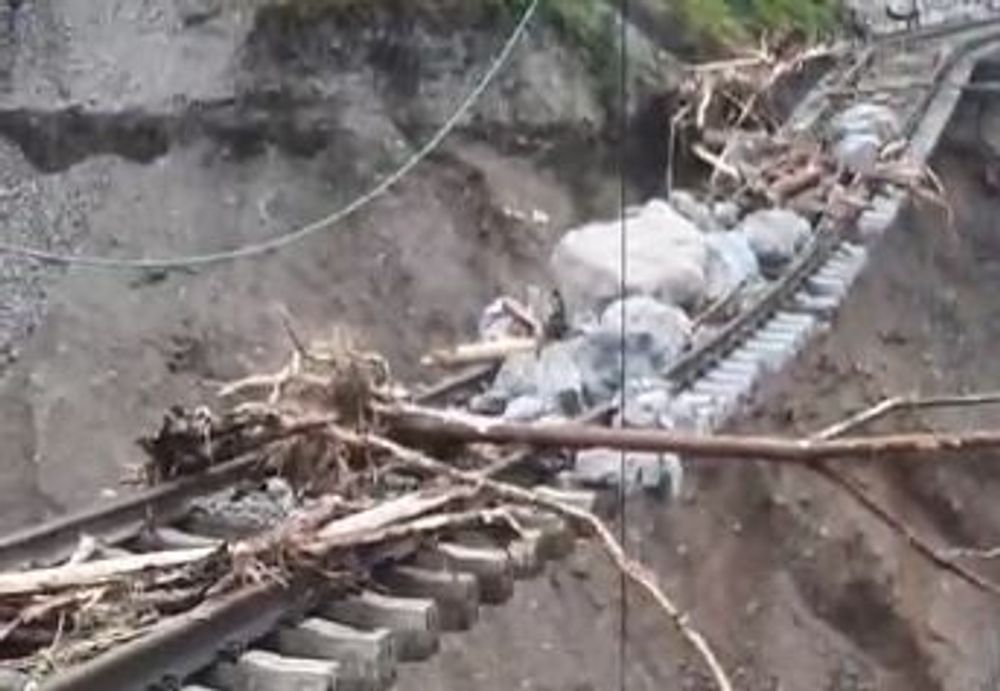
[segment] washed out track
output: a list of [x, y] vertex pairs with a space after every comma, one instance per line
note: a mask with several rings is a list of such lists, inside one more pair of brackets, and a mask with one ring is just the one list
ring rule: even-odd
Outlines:
[[[290, 584], [268, 583], [247, 587], [162, 622], [151, 633], [46, 679], [42, 688], [69, 691], [157, 688], [216, 689], [386, 689], [394, 683], [398, 661], [419, 661], [436, 653], [442, 632], [459, 632], [475, 625], [481, 605], [498, 606], [511, 596], [517, 580], [537, 576], [547, 560], [563, 558], [573, 547], [575, 538], [567, 522], [541, 513], [524, 535], [512, 539], [492, 534], [458, 533], [430, 547], [408, 539], [360, 551], [358, 561], [375, 576], [367, 589], [344, 591], [319, 580], [302, 578]], [[674, 365], [668, 375], [676, 394], [675, 404], [708, 432], [737, 414], [762, 377], [785, 366], [816, 333], [830, 326], [832, 316], [868, 259], [868, 247], [893, 222], [906, 198], [905, 190], [887, 188], [879, 192], [853, 228], [843, 228], [834, 219], [822, 219], [809, 246], [754, 304]], [[817, 133], [831, 114], [851, 104], [839, 95], [861, 85], [865, 94], [878, 93], [880, 83], [893, 84], [890, 104], [901, 116], [912, 157], [925, 160], [945, 126], [978, 57], [1000, 43], [1000, 19], [987, 19], [882, 37], [856, 59], [829, 75], [803, 103], [788, 123], [789, 129]], [[104, 506], [0, 538], [0, 570], [55, 564], [68, 558], [84, 534], [112, 547], [137, 549], [154, 524], [161, 545], [211, 544], [208, 539], [176, 528], [195, 499], [230, 486], [250, 473], [257, 463], [252, 454], [222, 462], [199, 476], [180, 479]], [[432, 406], [463, 398], [490, 374], [486, 368], [449, 380], [425, 392], [418, 401]], [[564, 500], [593, 509], [598, 496], [586, 491], [549, 490]], [[933, 79], [898, 89], [901, 75], [932, 74]], [[608, 406], [585, 415], [590, 422], [609, 418], [614, 410]]]

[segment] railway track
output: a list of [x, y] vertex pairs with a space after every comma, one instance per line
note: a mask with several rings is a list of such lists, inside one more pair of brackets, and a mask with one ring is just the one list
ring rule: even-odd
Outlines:
[[[545, 561], [566, 556], [575, 541], [566, 523], [550, 515], [540, 513], [524, 537], [458, 534], [430, 549], [406, 540], [359, 552], [359, 562], [376, 575], [370, 590], [345, 592], [320, 581], [302, 577], [289, 587], [272, 582], [245, 588], [162, 622], [151, 633], [46, 679], [42, 688], [62, 691], [152, 689], [385, 689], [394, 682], [397, 661], [420, 661], [436, 652], [441, 631], [460, 631], [474, 625], [480, 604], [499, 604], [509, 597], [517, 579], [537, 576]], [[811, 244], [755, 304], [671, 368], [667, 375], [676, 393], [677, 415], [688, 414], [698, 429], [712, 430], [737, 413], [763, 375], [778, 370], [798, 353], [811, 336], [823, 329], [867, 261], [868, 248], [849, 241], [833, 219], [822, 220]], [[930, 84], [892, 92], [914, 157], [925, 159], [959, 96], [954, 86], [968, 79], [977, 54], [1000, 42], [1000, 20], [990, 19], [887, 37], [807, 99], [791, 121], [793, 129], [817, 131], [834, 111], [850, 104], [834, 94], [836, 85], [864, 84], [877, 91], [876, 73], [884, 80], [917, 69], [934, 74]], [[244, 478], [257, 464], [252, 455], [221, 462], [198, 477], [178, 480], [101, 507], [0, 538], [0, 570], [61, 563], [71, 555], [84, 534], [121, 549], [139, 549], [152, 524], [158, 527], [163, 541], [174, 544], [203, 544], [206, 538], [174, 528], [187, 514], [194, 501]], [[905, 198], [902, 190], [885, 190], [876, 196], [857, 224], [863, 235], [874, 237], [891, 225]], [[462, 398], [490, 374], [485, 368], [451, 379], [421, 394], [419, 401], [430, 406]], [[596, 496], [584, 491], [565, 491], [560, 498], [592, 507]], [[17, 688], [20, 677], [0, 675], [0, 688]], [[588, 413], [586, 419], [599, 420], [615, 411], [608, 406]], [[919, 50], [899, 51], [899, 42], [920, 43]]]

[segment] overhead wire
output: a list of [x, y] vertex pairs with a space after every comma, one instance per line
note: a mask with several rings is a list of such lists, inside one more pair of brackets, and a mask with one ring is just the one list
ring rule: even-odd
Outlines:
[[[620, 0], [618, 27], [619, 68], [618, 72], [619, 124], [618, 154], [620, 245], [620, 358], [620, 415], [625, 419], [627, 403], [627, 305], [628, 233], [626, 159], [628, 128], [628, 30], [629, 6], [628, 0]], [[618, 652], [618, 679], [620, 691], [627, 691], [628, 629], [629, 606], [628, 597], [628, 582], [625, 572], [621, 571], [619, 575], [619, 592], [620, 610]], [[626, 478], [627, 462], [627, 453], [621, 449], [618, 484], [618, 504], [620, 508], [619, 527], [619, 539], [623, 552], [627, 555], [628, 523]]]
[[458, 126], [505, 66], [538, 9], [541, 0], [531, 0], [501, 49], [488, 68], [459, 104], [454, 112], [431, 137], [398, 168], [354, 200], [325, 216], [281, 235], [230, 249], [198, 254], [160, 257], [118, 257], [62, 253], [0, 241], [0, 254], [57, 265], [122, 271], [188, 269], [252, 258], [277, 252], [336, 225], [365, 208], [392, 188], [428, 158]]

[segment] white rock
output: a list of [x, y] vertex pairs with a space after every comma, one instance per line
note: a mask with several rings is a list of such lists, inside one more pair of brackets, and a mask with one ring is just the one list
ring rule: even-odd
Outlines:
[[834, 155], [840, 167], [848, 171], [855, 172], [867, 173], [872, 171], [878, 159], [883, 143], [877, 136], [871, 133], [852, 133], [841, 138], [834, 146]]
[[682, 491], [683, 479], [683, 467], [679, 458], [673, 454], [662, 454], [629, 452], [624, 455], [624, 478], [622, 474], [622, 451], [604, 448], [583, 450], [577, 454], [572, 475], [575, 480], [585, 485], [595, 486], [616, 487], [622, 484], [629, 489], [663, 490], [668, 485], [671, 496], [676, 499]]
[[723, 227], [728, 229], [736, 226], [740, 219], [741, 213], [741, 208], [736, 202], [728, 201], [721, 201], [715, 203], [712, 207], [712, 214], [718, 223]]
[[742, 284], [746, 284], [760, 275], [760, 267], [755, 253], [746, 234], [738, 232], [724, 232], [708, 235], [707, 240], [709, 248], [709, 258], [707, 276], [707, 295], [709, 299], [716, 300], [728, 294]]
[[623, 333], [622, 325], [624, 319], [624, 333], [627, 347], [631, 345], [637, 350], [649, 351], [666, 363], [678, 357], [690, 340], [692, 331], [692, 323], [685, 313], [680, 309], [645, 296], [640, 295], [617, 301], [608, 306], [601, 316], [600, 329], [617, 336]]
[[738, 230], [746, 235], [750, 245], [761, 264], [769, 266], [779, 265], [788, 262], [807, 239], [811, 229], [810, 223], [806, 219], [791, 211], [783, 209], [765, 209], [754, 212], [743, 219]]
[[831, 124], [834, 140], [838, 141], [850, 135], [859, 135], [864, 134], [876, 136], [882, 145], [902, 136], [902, 129], [899, 120], [894, 111], [884, 105], [868, 103], [858, 103], [835, 116]]
[[531, 422], [537, 420], [545, 415], [547, 411], [546, 403], [540, 398], [534, 396], [527, 395], [514, 398], [506, 407], [503, 414], [503, 419], [514, 422]]
[[[684, 307], [694, 306], [704, 297], [708, 251], [704, 235], [689, 221], [664, 202], [657, 200], [648, 203], [626, 221], [625, 286], [627, 293], [650, 296], [668, 304]], [[551, 257], [551, 267], [562, 296], [571, 315], [585, 311], [597, 312], [621, 294], [622, 262], [622, 229], [619, 221], [590, 224], [568, 232], [558, 244]]]
[[719, 225], [707, 205], [697, 199], [692, 191], [680, 189], [672, 191], [669, 198], [670, 205], [680, 214], [704, 231], [713, 231], [719, 229]]
[[586, 393], [592, 401], [607, 400], [618, 393], [622, 383], [623, 351], [627, 392], [649, 380], [659, 379], [663, 370], [680, 355], [690, 340], [692, 332], [691, 322], [682, 310], [645, 296], [634, 296], [612, 303], [602, 314], [598, 328], [586, 335], [577, 352], [577, 363], [581, 372]]

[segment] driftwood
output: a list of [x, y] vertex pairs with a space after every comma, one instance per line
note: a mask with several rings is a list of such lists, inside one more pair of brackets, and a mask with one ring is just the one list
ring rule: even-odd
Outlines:
[[468, 443], [521, 444], [538, 447], [567, 449], [610, 448], [628, 451], [683, 454], [688, 457], [740, 461], [759, 461], [809, 463], [838, 458], [888, 458], [906, 456], [939, 458], [942, 454], [975, 450], [1000, 448], [1000, 432], [990, 430], [964, 433], [913, 433], [861, 437], [793, 439], [769, 436], [701, 435], [663, 430], [630, 428], [618, 429], [572, 423], [536, 424], [511, 423], [469, 414], [456, 415], [410, 405], [381, 408], [379, 412], [395, 433], [419, 437]]
[[198, 548], [183, 550], [174, 550], [121, 557], [22, 572], [0, 573], [0, 596], [26, 595], [43, 592], [50, 592], [70, 588], [88, 587], [116, 581], [148, 571], [179, 568], [205, 561], [218, 553], [217, 548]]
[[452, 367], [498, 362], [510, 355], [523, 352], [531, 352], [538, 347], [538, 339], [529, 337], [517, 338], [506, 338], [458, 345], [450, 348], [435, 350], [424, 356], [421, 360], [421, 364], [425, 366]]

